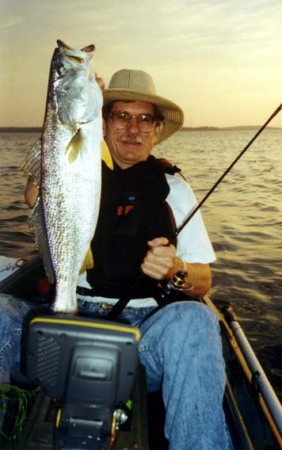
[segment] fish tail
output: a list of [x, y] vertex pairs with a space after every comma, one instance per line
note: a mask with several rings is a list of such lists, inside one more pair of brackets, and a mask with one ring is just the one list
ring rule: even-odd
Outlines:
[[78, 311], [78, 307], [76, 295], [75, 294], [70, 298], [66, 298], [68, 299], [62, 298], [62, 296], [57, 294], [52, 307], [52, 308], [54, 312], [59, 313], [71, 313], [76, 314]]

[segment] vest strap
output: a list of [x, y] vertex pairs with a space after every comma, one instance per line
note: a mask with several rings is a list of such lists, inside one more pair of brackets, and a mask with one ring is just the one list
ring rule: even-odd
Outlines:
[[131, 299], [128, 297], [124, 297], [120, 299], [117, 302], [110, 311], [107, 317], [109, 320], [113, 320], [117, 319], [121, 312], [124, 310], [128, 303]]

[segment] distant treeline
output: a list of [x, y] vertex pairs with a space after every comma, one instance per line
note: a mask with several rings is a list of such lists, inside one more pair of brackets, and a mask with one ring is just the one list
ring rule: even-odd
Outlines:
[[42, 131], [42, 127], [0, 127], [0, 132], [40, 132]]
[[[180, 130], [185, 131], [211, 131], [228, 130], [226, 131], [235, 130], [256, 130], [260, 129], [261, 126], [240, 126], [220, 127], [216, 127], [203, 126], [199, 127], [184, 127]], [[281, 127], [269, 127], [266, 129], [278, 130], [282, 129]]]

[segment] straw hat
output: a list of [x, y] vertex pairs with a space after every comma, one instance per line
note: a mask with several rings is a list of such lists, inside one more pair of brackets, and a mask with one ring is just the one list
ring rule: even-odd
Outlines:
[[163, 141], [172, 135], [183, 125], [184, 117], [183, 112], [180, 107], [171, 101], [160, 96], [156, 95], [156, 90], [153, 80], [149, 74], [143, 71], [123, 69], [113, 74], [108, 88], [103, 91], [104, 99], [104, 106], [111, 102], [118, 101], [147, 101], [157, 106], [164, 117], [164, 126], [160, 136], [159, 142]]

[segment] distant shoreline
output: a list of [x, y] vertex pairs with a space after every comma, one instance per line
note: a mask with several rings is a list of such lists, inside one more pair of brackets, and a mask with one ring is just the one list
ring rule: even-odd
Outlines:
[[0, 127], [0, 132], [42, 132], [42, 127]]
[[[197, 127], [184, 127], [180, 130], [183, 131], [221, 131], [221, 130], [225, 131], [230, 131], [235, 130], [233, 131], [239, 130], [237, 131], [254, 130], [258, 130], [262, 127], [260, 126], [252, 126], [248, 125], [250, 126], [239, 126], [219, 127], [211, 127], [207, 126]], [[267, 129], [278, 130], [282, 129], [282, 127], [267, 127]]]
[[[259, 130], [261, 126], [240, 126], [220, 127], [216, 127], [203, 126], [199, 127], [182, 127], [181, 131], [189, 132], [192, 131], [219, 131], [223, 130], [230, 131], [235, 130], [233, 131], [239, 130], [237, 131], [254, 130]], [[0, 132], [38, 132], [38, 133], [42, 132], [42, 127], [0, 127]], [[267, 129], [272, 130], [281, 130], [282, 128], [282, 127], [267, 127]]]

